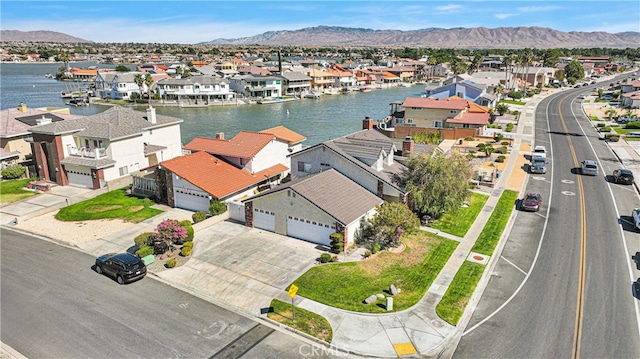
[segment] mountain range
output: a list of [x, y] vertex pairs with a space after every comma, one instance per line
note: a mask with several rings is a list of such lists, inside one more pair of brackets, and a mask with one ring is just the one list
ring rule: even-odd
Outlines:
[[[324, 47], [406, 47], [483, 49], [558, 48], [638, 48], [640, 43], [640, 32], [609, 33], [605, 32], [563, 32], [549, 28], [535, 27], [510, 27], [488, 28], [484, 27], [443, 29], [433, 28], [406, 31], [396, 30], [379, 30], [331, 26], [318, 26], [294, 30], [271, 31], [250, 37], [219, 39], [198, 43], [196, 45], [246, 45]], [[0, 37], [3, 41], [60, 42], [93, 42], [65, 34], [51, 31], [35, 31], [1, 30]]]

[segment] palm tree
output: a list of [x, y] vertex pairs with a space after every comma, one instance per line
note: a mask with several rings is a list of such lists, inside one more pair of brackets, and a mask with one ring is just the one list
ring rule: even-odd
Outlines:
[[142, 98], [143, 93], [143, 89], [144, 79], [142, 75], [143, 74], [136, 74], [134, 78], [134, 81], [139, 88], [140, 99], [141, 98]]
[[430, 65], [430, 74], [429, 79], [433, 78], [435, 67], [439, 62], [437, 58], [434, 56], [429, 56], [427, 60], [427, 64]]
[[151, 96], [151, 86], [153, 85], [154, 81], [154, 80], [150, 73], [147, 72], [144, 79], [144, 83], [147, 87], [147, 93], [149, 101], [150, 104]]
[[505, 72], [505, 86], [508, 90], [511, 89], [509, 77], [510, 77], [511, 68], [512, 68], [515, 61], [515, 55], [513, 54], [509, 54], [505, 56], [503, 60], [503, 64], [506, 65]]
[[524, 65], [523, 67], [523, 77], [525, 84], [524, 83], [525, 89], [524, 88], [525, 92], [526, 95], [527, 86], [527, 82], [529, 67], [534, 57], [532, 52], [530, 49], [526, 49], [522, 56], [523, 65], [525, 64], [526, 66], [526, 73], [524, 67]]

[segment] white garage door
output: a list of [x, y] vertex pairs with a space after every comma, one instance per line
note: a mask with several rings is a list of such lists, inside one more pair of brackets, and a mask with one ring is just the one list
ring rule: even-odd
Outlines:
[[273, 212], [266, 211], [259, 209], [254, 209], [254, 228], [263, 229], [271, 232], [275, 232], [275, 213]]
[[180, 189], [176, 189], [175, 194], [175, 205], [176, 207], [192, 211], [203, 211], [208, 212], [208, 208], [210, 204], [210, 201], [207, 195], [191, 191], [191, 192]]
[[67, 176], [69, 181], [69, 185], [86, 188], [93, 188], [93, 183], [91, 174], [73, 170], [66, 170]]
[[329, 236], [336, 231], [329, 225], [306, 220], [301, 218], [289, 217], [287, 220], [287, 236], [302, 239], [314, 243], [330, 246], [331, 242]]

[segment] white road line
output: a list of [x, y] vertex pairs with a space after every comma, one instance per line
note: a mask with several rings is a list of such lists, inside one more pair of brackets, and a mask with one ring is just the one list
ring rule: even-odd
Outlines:
[[529, 274], [523, 270], [513, 263], [507, 259], [503, 256], [499, 257], [502, 259], [521, 272], [526, 275]]

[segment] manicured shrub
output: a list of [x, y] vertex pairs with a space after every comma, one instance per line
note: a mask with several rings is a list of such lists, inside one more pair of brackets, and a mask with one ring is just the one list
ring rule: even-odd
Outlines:
[[187, 237], [181, 242], [173, 242], [177, 244], [181, 244], [184, 242], [188, 242], [193, 241], [194, 235], [194, 230], [192, 225], [190, 221], [188, 220], [183, 220], [178, 223], [178, 226], [185, 228]]
[[495, 148], [494, 153], [501, 154], [505, 154], [509, 151], [508, 150], [506, 146], [502, 146], [502, 147]]
[[611, 132], [611, 127], [607, 127], [609, 126], [600, 128], [600, 132]]
[[203, 211], [197, 211], [192, 215], [192, 219], [194, 223], [198, 223], [204, 221], [207, 217], [207, 213]]
[[506, 131], [508, 132], [512, 132], [514, 126], [513, 123], [508, 123], [506, 126]]
[[227, 205], [225, 202], [219, 201], [213, 201], [209, 207], [209, 211], [212, 216], [215, 216], [223, 213], [227, 211]]
[[620, 139], [620, 135], [616, 133], [606, 133], [605, 135], [605, 139], [612, 142], [618, 142]]
[[194, 242], [190, 241], [191, 242], [187, 242], [183, 243], [183, 248], [186, 247], [193, 248], [194, 244]]
[[502, 163], [505, 161], [506, 157], [502, 155], [498, 156], [495, 160], [495, 162]]
[[179, 225], [178, 221], [174, 219], [166, 219], [159, 224], [155, 229], [152, 237], [155, 254], [160, 254], [164, 253], [169, 249], [169, 245], [173, 243], [180, 244], [187, 238], [187, 231], [185, 227]]
[[331, 262], [331, 255], [327, 253], [322, 253], [320, 256], [320, 262], [322, 263], [326, 263]]
[[502, 141], [500, 144], [504, 146], [506, 146], [510, 145], [510, 142], [508, 141]]
[[366, 250], [364, 254], [364, 258], [369, 258], [372, 254], [373, 253], [369, 250]]
[[143, 232], [134, 238], [134, 242], [137, 247], [141, 248], [145, 246], [149, 246], [152, 242], [152, 238], [153, 234], [152, 232]]
[[[181, 250], [180, 254], [185, 257], [191, 255], [192, 249], [191, 247], [185, 247], [183, 246]], [[192, 243], [191, 241], [190, 243]]]
[[468, 136], [463, 139], [466, 141], [474, 141], [474, 138], [469, 136]]
[[634, 121], [627, 123], [625, 127], [627, 129], [640, 129], [640, 121]]
[[380, 251], [381, 247], [379, 243], [376, 242], [372, 244], [371, 253], [374, 254]]
[[172, 268], [176, 266], [177, 264], [177, 259], [175, 258], [169, 258], [165, 263], [165, 267], [168, 268]]
[[4, 169], [1, 172], [2, 177], [9, 180], [12, 179], [16, 179], [20, 178], [25, 175], [26, 169], [24, 166], [17, 164], [13, 164], [8, 166]]
[[150, 246], [146, 245], [143, 246], [134, 253], [140, 258], [141, 258], [145, 257], [149, 255], [153, 255], [154, 253], [154, 248]]
[[344, 248], [344, 238], [342, 234], [340, 233], [332, 233], [330, 236], [331, 252], [337, 254], [342, 253]]
[[605, 127], [607, 125], [604, 123], [598, 123], [595, 125], [599, 128]]

